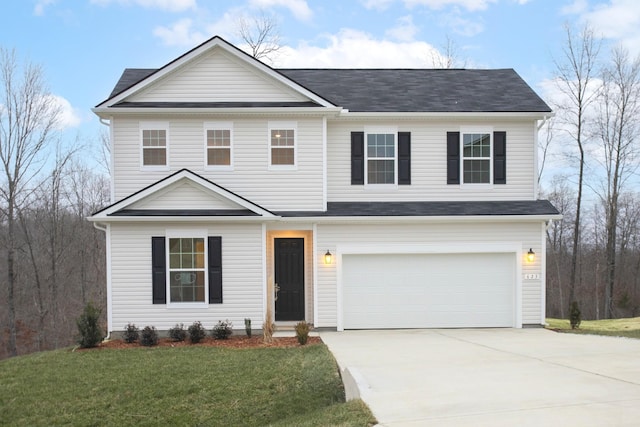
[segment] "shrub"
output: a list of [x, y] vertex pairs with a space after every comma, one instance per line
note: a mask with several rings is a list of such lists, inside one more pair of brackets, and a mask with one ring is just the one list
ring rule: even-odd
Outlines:
[[185, 340], [187, 335], [187, 331], [184, 328], [184, 326], [181, 322], [180, 324], [176, 324], [175, 327], [169, 329], [168, 333], [170, 338], [175, 342], [180, 342]]
[[212, 331], [213, 337], [217, 340], [222, 340], [227, 339], [232, 333], [232, 323], [228, 320], [223, 321], [219, 321], [214, 327]]
[[300, 321], [302, 322], [298, 322], [295, 326], [296, 337], [300, 345], [304, 345], [307, 343], [310, 329], [310, 325], [305, 321]]
[[85, 307], [82, 313], [76, 321], [80, 336], [78, 340], [78, 343], [81, 347], [86, 348], [96, 347], [102, 340], [104, 335], [99, 323], [99, 319], [102, 311], [96, 307], [90, 302]]
[[135, 324], [129, 323], [124, 329], [125, 329], [125, 331], [123, 335], [123, 340], [128, 343], [133, 343], [139, 340], [139, 330], [137, 326]]
[[570, 320], [571, 327], [572, 329], [576, 329], [580, 327], [581, 321], [581, 312], [579, 308], [577, 301], [573, 301], [570, 306], [569, 320]]
[[206, 335], [206, 330], [199, 321], [195, 321], [188, 329], [188, 333], [190, 338], [191, 343], [198, 343], [204, 339]]
[[251, 323], [251, 319], [249, 318], [245, 318], [244, 321], [245, 325], [245, 329], [247, 337], [251, 337], [252, 335]]
[[140, 344], [144, 346], [154, 346], [158, 344], [158, 336], [156, 328], [152, 326], [145, 326], [141, 333], [140, 340]]

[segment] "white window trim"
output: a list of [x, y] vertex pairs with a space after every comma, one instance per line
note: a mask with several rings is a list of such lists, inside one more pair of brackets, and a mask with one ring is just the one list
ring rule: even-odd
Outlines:
[[[494, 148], [493, 127], [460, 127], [460, 139], [459, 137], [460, 151], [460, 184], [461, 188], [468, 187], [475, 189], [482, 188], [493, 188], [494, 182]], [[463, 142], [465, 134], [479, 134], [481, 133], [485, 133], [489, 134], [490, 140], [489, 174], [489, 183], [464, 183], [464, 144]], [[485, 158], [469, 158], [480, 160], [487, 159]]]
[[[268, 124], [267, 138], [268, 160], [268, 170], [297, 170], [298, 160], [298, 145], [299, 136], [297, 128], [297, 122], [285, 121], [269, 121]], [[272, 159], [271, 132], [273, 129], [286, 130], [294, 130], [294, 144], [292, 148], [294, 149], [294, 165], [272, 165]]]
[[[204, 170], [214, 170], [218, 171], [223, 170], [227, 170], [232, 171], [234, 164], [234, 133], [233, 122], [205, 122], [203, 126], [204, 132]], [[230, 134], [230, 143], [229, 147], [230, 153], [230, 165], [208, 165], [208, 150], [209, 150], [207, 138], [207, 130], [229, 130]]]
[[[208, 260], [208, 234], [206, 229], [186, 229], [184, 230], [166, 230], [165, 236], [166, 272], [167, 277], [166, 284], [166, 293], [167, 299], [166, 306], [169, 308], [201, 308], [209, 306], [209, 282], [208, 273], [209, 269]], [[204, 280], [204, 302], [171, 302], [170, 275], [170, 238], [203, 238], [204, 242], [205, 255]]]
[[[166, 171], [170, 169], [170, 127], [169, 122], [151, 121], [141, 121], [139, 124], [139, 143], [140, 169], [146, 171]], [[166, 154], [166, 165], [144, 165], [144, 158], [143, 135], [143, 130], [165, 130], [166, 134], [166, 142], [165, 146]]]
[[[371, 190], [382, 189], [387, 190], [398, 187], [398, 131], [397, 127], [372, 127], [366, 126], [364, 129], [364, 173], [365, 189]], [[394, 182], [387, 184], [369, 184], [368, 179], [368, 162], [369, 160], [367, 142], [368, 138], [368, 134], [394, 134]]]

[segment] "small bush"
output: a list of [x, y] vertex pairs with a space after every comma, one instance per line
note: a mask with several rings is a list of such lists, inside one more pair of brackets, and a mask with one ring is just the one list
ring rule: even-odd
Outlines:
[[310, 330], [310, 325], [305, 321], [300, 321], [302, 322], [298, 322], [295, 326], [296, 337], [300, 345], [304, 345], [307, 343]]
[[572, 329], [577, 329], [580, 327], [581, 321], [581, 312], [579, 308], [577, 301], [573, 301], [570, 306], [570, 311], [569, 316], [570, 324]]
[[147, 326], [141, 331], [140, 343], [141, 345], [151, 347], [149, 346], [154, 346], [158, 344], [158, 336], [156, 328], [152, 326]]
[[198, 320], [188, 327], [188, 332], [191, 343], [198, 343], [203, 340], [206, 336], [206, 330]]
[[135, 324], [129, 323], [125, 328], [124, 327], [125, 331], [123, 334], [123, 340], [127, 343], [133, 343], [139, 340], [139, 330], [137, 326]]
[[184, 326], [181, 322], [180, 324], [176, 324], [175, 327], [169, 329], [168, 333], [170, 338], [175, 342], [180, 342], [185, 341], [187, 335], [187, 331], [184, 328]]
[[245, 318], [244, 321], [245, 325], [245, 329], [247, 337], [251, 337], [252, 335], [251, 323], [251, 319], [249, 318]]
[[212, 336], [217, 340], [223, 340], [227, 339], [232, 333], [232, 322], [227, 320], [223, 321], [219, 321], [214, 327], [212, 331]]
[[86, 348], [96, 347], [102, 340], [104, 335], [102, 329], [100, 328], [99, 321], [101, 313], [101, 310], [96, 307], [91, 303], [88, 303], [85, 307], [82, 313], [76, 321], [80, 336], [78, 340], [78, 343], [81, 347]]

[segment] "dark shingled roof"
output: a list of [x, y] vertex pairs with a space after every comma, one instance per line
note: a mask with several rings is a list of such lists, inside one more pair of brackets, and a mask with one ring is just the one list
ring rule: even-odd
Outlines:
[[[280, 73], [335, 105], [357, 112], [551, 112], [550, 108], [527, 84], [513, 69], [476, 69], [472, 70], [464, 69], [275, 69]], [[113, 97], [154, 73], [156, 69], [125, 69], [109, 98]], [[311, 102], [304, 105], [294, 105], [290, 103], [275, 106], [318, 106]], [[158, 107], [166, 103], [145, 103], [145, 107]], [[134, 103], [122, 103], [117, 106], [134, 106]], [[195, 105], [205, 107], [216, 107], [215, 102], [210, 105]], [[190, 103], [175, 106], [188, 107]]]
[[547, 200], [537, 200], [533, 201], [445, 201], [423, 202], [328, 202], [326, 212], [289, 211], [283, 212], [276, 212], [277, 215], [285, 217], [355, 217], [418, 216], [521, 216], [539, 215], [544, 216], [559, 215], [559, 211]]

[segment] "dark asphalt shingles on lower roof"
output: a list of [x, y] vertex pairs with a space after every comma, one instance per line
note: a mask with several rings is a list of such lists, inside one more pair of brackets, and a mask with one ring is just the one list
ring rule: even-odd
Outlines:
[[558, 211], [548, 200], [536, 200], [532, 201], [446, 201], [412, 202], [328, 202], [326, 211], [309, 212], [305, 211], [290, 211], [276, 212], [277, 215], [284, 217], [365, 217], [414, 216], [499, 216], [525, 216], [529, 215], [544, 216], [559, 215]]
[[[549, 107], [513, 69], [310, 69], [275, 69], [281, 74], [332, 103], [355, 112], [551, 112]], [[153, 74], [156, 69], [126, 69], [111, 93], [111, 98]]]

